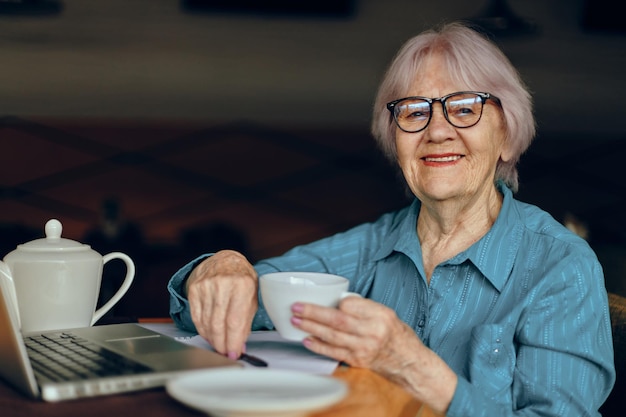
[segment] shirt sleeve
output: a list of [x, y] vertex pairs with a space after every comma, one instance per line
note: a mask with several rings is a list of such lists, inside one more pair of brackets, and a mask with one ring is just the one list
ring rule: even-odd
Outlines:
[[501, 401], [497, 398], [490, 398], [470, 380], [460, 377], [454, 396], [447, 413], [447, 417], [512, 416], [532, 415], [553, 416], [600, 416], [598, 410], [608, 396], [615, 379], [612, 342], [607, 294], [604, 288], [601, 267], [594, 258], [573, 256], [560, 263], [562, 267], [559, 273], [546, 276], [548, 285], [535, 293], [530, 304], [526, 307], [516, 331], [514, 341], [516, 356], [513, 380], [508, 393], [502, 393], [501, 398], [509, 397], [513, 400]]
[[170, 315], [177, 327], [190, 332], [196, 332], [196, 328], [192, 320], [188, 301], [184, 294], [184, 285], [188, 277], [197, 264], [212, 254], [204, 254], [185, 265], [174, 274], [168, 283], [167, 288], [170, 295]]

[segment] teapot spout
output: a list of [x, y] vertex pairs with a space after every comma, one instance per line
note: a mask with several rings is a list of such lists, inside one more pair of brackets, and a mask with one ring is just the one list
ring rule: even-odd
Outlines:
[[17, 296], [10, 269], [6, 263], [0, 260], [0, 287], [1, 295], [4, 299], [5, 304], [7, 308], [12, 321], [17, 328], [21, 328], [18, 305]]

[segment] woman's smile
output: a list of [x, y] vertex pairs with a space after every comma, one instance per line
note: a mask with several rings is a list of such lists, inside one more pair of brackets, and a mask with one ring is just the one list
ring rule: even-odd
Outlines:
[[465, 156], [461, 154], [453, 154], [447, 153], [445, 154], [433, 154], [427, 155], [421, 158], [425, 165], [430, 166], [445, 166], [454, 164]]

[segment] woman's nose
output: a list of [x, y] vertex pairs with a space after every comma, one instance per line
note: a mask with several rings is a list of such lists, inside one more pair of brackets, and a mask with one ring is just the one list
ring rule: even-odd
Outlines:
[[445, 117], [444, 111], [441, 103], [433, 102], [432, 114], [430, 122], [426, 129], [428, 132], [428, 136], [433, 140], [441, 139], [442, 140], [448, 139], [453, 131], [454, 131], [454, 127], [449, 123]]

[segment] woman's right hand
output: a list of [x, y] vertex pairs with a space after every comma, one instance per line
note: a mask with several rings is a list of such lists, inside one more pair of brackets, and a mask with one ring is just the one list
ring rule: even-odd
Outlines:
[[242, 353], [251, 328], [251, 324], [258, 307], [258, 277], [253, 267], [241, 253], [230, 250], [224, 250], [216, 253], [199, 264], [191, 273], [186, 284], [186, 293], [190, 305], [191, 317], [199, 334], [209, 342], [217, 352], [226, 355], [232, 359], [237, 359]]

